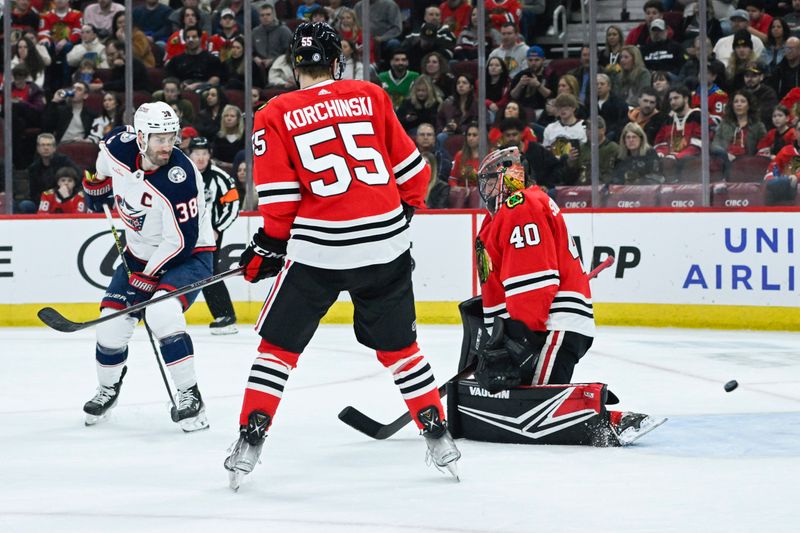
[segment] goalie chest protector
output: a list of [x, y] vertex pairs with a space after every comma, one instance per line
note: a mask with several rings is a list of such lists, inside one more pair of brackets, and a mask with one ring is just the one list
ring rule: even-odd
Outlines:
[[608, 413], [605, 407], [607, 396], [607, 385], [600, 383], [553, 385], [518, 387], [492, 395], [473, 380], [469, 379], [447, 383], [448, 413], [448, 423], [452, 436], [487, 442], [530, 444], [588, 445], [605, 446], [607, 437]]

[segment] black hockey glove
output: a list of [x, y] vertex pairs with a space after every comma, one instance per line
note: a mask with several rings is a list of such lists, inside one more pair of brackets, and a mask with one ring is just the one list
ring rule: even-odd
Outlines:
[[401, 201], [401, 205], [403, 210], [403, 213], [408, 223], [410, 223], [415, 213], [416, 209], [415, 207]]
[[261, 227], [258, 232], [254, 235], [249, 245], [241, 255], [239, 265], [245, 267], [244, 274], [245, 279], [252, 283], [277, 275], [283, 266], [286, 253], [287, 242], [270, 237], [264, 233]]
[[[508, 335], [508, 326], [504, 320], [498, 317], [493, 324], [492, 336], [483, 348], [477, 353], [478, 363], [475, 373], [476, 379], [481, 386], [490, 392], [494, 393], [518, 386], [524, 382], [529, 383], [532, 377], [534, 368], [538, 358], [539, 349], [535, 347], [522, 332], [512, 337]], [[518, 329], [524, 328], [523, 324], [511, 320]]]

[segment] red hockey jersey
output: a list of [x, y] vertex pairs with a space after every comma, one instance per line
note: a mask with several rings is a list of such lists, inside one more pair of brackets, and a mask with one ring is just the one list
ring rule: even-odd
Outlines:
[[63, 214], [86, 213], [86, 208], [84, 196], [82, 191], [66, 199], [61, 198], [53, 188], [42, 193], [38, 211], [41, 214]]
[[771, 160], [765, 174], [764, 180], [768, 181], [775, 178], [774, 169], [777, 164], [779, 176], [795, 176], [800, 177], [800, 148], [796, 141], [784, 146]]
[[674, 112], [670, 113], [671, 120], [666, 121], [656, 135], [654, 148], [659, 155], [664, 156], [671, 155], [678, 159], [689, 156], [696, 156], [700, 155], [701, 139], [701, 115], [699, 109], [692, 109], [683, 117], [678, 117]]
[[[708, 89], [708, 106], [709, 114], [721, 118], [724, 116], [725, 108], [728, 102], [729, 98], [728, 94], [717, 86], [715, 85]], [[696, 91], [692, 93], [691, 104], [692, 108], [700, 109], [701, 103], [700, 93]]]
[[252, 140], [254, 149], [254, 179], [266, 234], [278, 239], [288, 239], [287, 258], [305, 264], [322, 268], [345, 269], [390, 262], [410, 248], [408, 226], [400, 201], [415, 207], [422, 207], [430, 176], [430, 169], [398, 121], [387, 93], [378, 86], [367, 82], [353, 80], [327, 81], [273, 98], [256, 113]]
[[595, 327], [588, 276], [584, 272], [577, 250], [558, 207], [552, 199], [537, 186], [516, 193], [509, 198], [493, 217], [488, 216], [484, 219], [475, 247], [481, 285], [485, 326], [490, 327], [495, 317], [510, 318], [523, 322], [532, 331], [571, 331], [594, 337]]
[[63, 39], [67, 39], [74, 43], [79, 42], [81, 37], [82, 13], [74, 9], [70, 9], [63, 15], [58, 15], [54, 9], [41, 15], [40, 24], [38, 35], [40, 41], [49, 40], [54, 43]]
[[514, 22], [518, 28], [522, 12], [520, 0], [485, 0], [485, 9], [489, 16], [491, 26], [499, 31], [502, 25], [507, 22]]

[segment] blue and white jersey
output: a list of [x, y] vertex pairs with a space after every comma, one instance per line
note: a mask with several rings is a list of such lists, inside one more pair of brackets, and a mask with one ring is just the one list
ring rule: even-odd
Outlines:
[[204, 183], [200, 173], [188, 157], [175, 147], [167, 164], [150, 173], [141, 169], [141, 157], [132, 128], [120, 127], [109, 133], [99, 145], [100, 149], [96, 165], [98, 178], [111, 177], [114, 202], [118, 213], [126, 228], [127, 250], [135, 257], [147, 265], [143, 272], [148, 275], [155, 275], [187, 259], [193, 252], [215, 250], [211, 219], [204, 198]]

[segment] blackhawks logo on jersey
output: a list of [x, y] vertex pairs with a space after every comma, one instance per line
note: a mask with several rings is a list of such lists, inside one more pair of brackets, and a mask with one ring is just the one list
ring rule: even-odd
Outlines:
[[506, 206], [510, 209], [515, 207], [524, 203], [524, 196], [522, 191], [518, 191], [508, 197], [505, 202]]
[[480, 237], [477, 237], [475, 241], [476, 266], [479, 279], [482, 284], [486, 282], [492, 270], [492, 264], [491, 259]]

